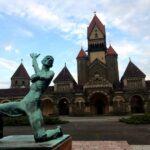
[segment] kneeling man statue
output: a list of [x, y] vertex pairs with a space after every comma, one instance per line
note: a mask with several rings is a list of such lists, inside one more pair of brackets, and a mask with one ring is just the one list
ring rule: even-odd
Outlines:
[[31, 80], [32, 84], [28, 93], [24, 98], [19, 101], [0, 104], [0, 113], [10, 116], [14, 117], [19, 116], [25, 114], [28, 116], [30, 124], [34, 131], [34, 138], [36, 142], [42, 142], [50, 140], [55, 139], [63, 135], [63, 133], [60, 127], [55, 128], [57, 129], [49, 130], [45, 130], [45, 128], [43, 126], [43, 118], [40, 106], [41, 101], [40, 100], [41, 97], [44, 91], [46, 90], [54, 76], [54, 72], [51, 70], [50, 69], [53, 65], [54, 60], [52, 56], [46, 56], [42, 61], [42, 69], [39, 69], [37, 61], [37, 59], [40, 54], [32, 53], [30, 55], [32, 59], [32, 63], [35, 73], [35, 74], [31, 76]]

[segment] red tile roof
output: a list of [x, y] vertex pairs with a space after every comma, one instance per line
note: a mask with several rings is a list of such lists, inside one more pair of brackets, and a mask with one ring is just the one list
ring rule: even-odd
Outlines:
[[95, 26], [96, 25], [100, 31], [104, 34], [105, 34], [105, 27], [96, 15], [95, 14], [88, 28], [88, 36], [89, 36]]
[[20, 65], [15, 72], [11, 78], [11, 79], [16, 78], [24, 78], [29, 80], [30, 78], [30, 77], [27, 72], [23, 64], [21, 63]]
[[76, 59], [81, 58], [87, 57], [87, 56], [84, 50], [83, 51], [82, 47], [77, 57], [78, 58]]
[[107, 55], [118, 55], [111, 45], [110, 45], [107, 51]]

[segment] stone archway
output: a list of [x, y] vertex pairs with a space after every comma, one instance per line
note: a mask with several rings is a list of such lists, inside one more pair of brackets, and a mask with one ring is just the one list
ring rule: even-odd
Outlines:
[[107, 114], [109, 111], [109, 107], [108, 96], [105, 94], [101, 92], [97, 92], [93, 94], [92, 94], [90, 98], [91, 109], [91, 113], [96, 115]]
[[144, 113], [144, 103], [142, 98], [140, 97], [142, 96], [137, 95], [133, 95], [135, 96], [132, 96], [130, 100], [131, 110], [132, 113]]
[[53, 114], [54, 113], [53, 110], [53, 103], [51, 99], [43, 99], [42, 102], [41, 106], [42, 108], [42, 112], [44, 116], [48, 116]]
[[69, 115], [69, 102], [67, 98], [61, 98], [59, 101], [58, 105], [59, 115]]

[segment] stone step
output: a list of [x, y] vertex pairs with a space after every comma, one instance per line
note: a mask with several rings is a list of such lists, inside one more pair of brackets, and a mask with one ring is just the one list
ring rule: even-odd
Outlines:
[[73, 141], [73, 143], [72, 150], [132, 150], [131, 146], [125, 141]]

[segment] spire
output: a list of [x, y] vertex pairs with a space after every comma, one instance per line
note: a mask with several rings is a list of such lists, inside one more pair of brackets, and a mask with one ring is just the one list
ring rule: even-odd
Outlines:
[[83, 47], [81, 47], [81, 49], [76, 59], [80, 58], [84, 58], [87, 57], [87, 56], [84, 50], [83, 51]]
[[88, 36], [89, 36], [95, 26], [96, 25], [99, 30], [104, 34], [105, 34], [105, 27], [99, 19], [96, 14], [97, 13], [95, 13], [93, 18], [88, 28]]
[[111, 43], [107, 51], [107, 55], [114, 55], [118, 56], [118, 55], [111, 45]]

